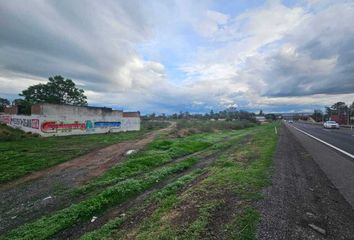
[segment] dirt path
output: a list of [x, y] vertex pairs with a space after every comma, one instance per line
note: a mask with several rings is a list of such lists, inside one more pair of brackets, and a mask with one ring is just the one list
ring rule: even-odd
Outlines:
[[[145, 191], [138, 196], [124, 203], [107, 210], [103, 214], [99, 215], [97, 219], [94, 223], [89, 222], [82, 222], [77, 224], [71, 228], [64, 230], [56, 235], [51, 239], [76, 239], [85, 233], [96, 229], [108, 222], [108, 221], [117, 217], [126, 212], [133, 207], [142, 206], [145, 200], [153, 193], [161, 189], [167, 185], [173, 182], [184, 175], [188, 174], [197, 169], [204, 169], [212, 164], [225, 150], [215, 152], [211, 153], [206, 153], [202, 151], [185, 156], [175, 160], [176, 161], [181, 161], [190, 157], [199, 155], [203, 158], [190, 168], [182, 172], [174, 174], [157, 184], [153, 187]], [[125, 221], [126, 222], [120, 227], [125, 230], [132, 228], [136, 226], [153, 212], [158, 206], [157, 205], [153, 205], [148, 208], [143, 210], [143, 211], [133, 215]], [[201, 177], [197, 178], [199, 181], [205, 178], [208, 175], [204, 174]], [[193, 186], [190, 183], [188, 186], [189, 187]], [[227, 138], [222, 141], [227, 141]], [[197, 182], [193, 182], [194, 185]]]
[[36, 172], [4, 185], [0, 186], [0, 212], [2, 213], [0, 217], [0, 234], [34, 218], [63, 207], [70, 205], [72, 202], [68, 201], [67, 196], [55, 196], [56, 192], [66, 190], [83, 184], [91, 179], [104, 173], [106, 170], [120, 162], [124, 159], [127, 151], [132, 149], [137, 150], [141, 149], [147, 144], [153, 141], [158, 134], [169, 131], [176, 126], [172, 123], [169, 127], [146, 134], [141, 140], [122, 142], [92, 152], [82, 156], [47, 169]]
[[287, 128], [282, 127], [280, 134], [281, 135], [274, 161], [274, 166], [273, 185], [265, 191], [266, 198], [259, 206], [262, 212], [262, 219], [258, 231], [258, 239], [273, 239], [271, 240], [286, 239], [354, 239], [354, 211], [307, 152]]

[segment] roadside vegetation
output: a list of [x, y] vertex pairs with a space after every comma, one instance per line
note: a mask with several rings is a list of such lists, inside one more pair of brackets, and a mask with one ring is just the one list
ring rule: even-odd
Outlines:
[[[278, 137], [274, 132], [275, 123], [260, 126], [247, 122], [228, 122], [220, 123], [197, 121], [178, 122], [175, 132], [162, 133], [142, 150], [127, 156], [125, 160], [108, 170], [102, 175], [76, 188], [60, 193], [66, 195], [67, 200], [73, 199], [73, 204], [43, 215], [5, 233], [0, 239], [43, 239], [54, 238], [112, 239], [204, 239], [213, 237], [214, 233], [226, 239], [255, 239], [255, 227], [259, 219], [259, 214], [254, 206], [261, 197], [261, 189], [269, 184], [271, 160]], [[138, 138], [147, 130], [140, 132], [130, 132], [122, 134], [92, 135], [86, 143], [105, 141], [109, 144], [119, 141]], [[57, 138], [57, 141], [72, 140], [88, 136]], [[175, 136], [177, 131], [189, 131], [187, 134]], [[202, 125], [196, 132], [188, 130]], [[94, 216], [102, 221], [92, 222]], [[74, 146], [72, 142], [66, 146]], [[33, 138], [38, 141], [42, 138]]]
[[20, 177], [35, 171], [41, 170], [72, 159], [89, 152], [106, 146], [124, 141], [142, 138], [146, 133], [163, 128], [170, 124], [166, 122], [147, 122], [143, 121], [141, 131], [102, 134], [84, 135], [77, 136], [55, 137], [42, 138], [35, 135], [28, 134], [18, 129], [14, 129], [4, 125], [0, 125], [0, 184]]
[[238, 120], [230, 121], [200, 120], [178, 120], [177, 122], [176, 133], [179, 134], [192, 134], [205, 132], [209, 133], [218, 131], [231, 130], [237, 130], [256, 126], [257, 124], [248, 120]]
[[137, 239], [205, 239], [216, 237], [223, 239], [255, 239], [256, 226], [259, 220], [259, 214], [253, 205], [262, 197], [261, 189], [270, 183], [270, 171], [271, 161], [277, 140], [277, 136], [273, 133], [274, 125], [254, 129], [245, 136], [234, 140], [231, 148], [227, 150], [207, 169], [208, 176], [182, 193], [171, 195], [161, 200], [158, 208], [140, 224], [130, 229], [111, 233], [111, 238], [123, 239], [130, 237]]

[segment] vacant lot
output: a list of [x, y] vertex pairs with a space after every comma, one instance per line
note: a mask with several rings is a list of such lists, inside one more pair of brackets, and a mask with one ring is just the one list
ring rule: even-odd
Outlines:
[[[270, 174], [269, 169], [277, 140], [274, 130], [276, 123], [237, 130], [224, 129], [219, 126], [211, 132], [206, 124], [207, 133], [200, 128], [196, 131], [184, 130], [179, 125], [176, 131], [160, 132], [155, 139], [137, 152], [126, 156], [102, 174], [87, 181], [60, 190], [52, 188], [46, 195], [37, 194], [26, 200], [24, 208], [10, 203], [12, 198], [20, 198], [16, 194], [27, 192], [20, 190], [32, 183], [17, 186], [11, 190], [13, 194], [9, 194], [2, 210], [7, 221], [3, 224], [1, 239], [164, 239], [255, 239], [256, 224], [259, 220], [259, 214], [254, 204], [262, 198], [261, 189], [270, 183]], [[143, 133], [125, 133], [126, 138], [122, 137], [116, 141], [130, 140], [141, 135]], [[52, 164], [64, 161], [76, 155], [67, 156], [64, 160], [57, 152]], [[61, 144], [73, 147], [73, 143], [66, 143], [64, 138], [60, 138]], [[32, 141], [41, 141], [38, 139], [20, 140], [28, 143], [26, 150]], [[98, 143], [108, 136], [88, 136], [92, 138], [101, 138]], [[86, 143], [92, 147], [94, 140], [88, 139]], [[112, 144], [115, 140], [107, 140], [107, 144]], [[66, 138], [68, 142], [76, 138]], [[26, 161], [20, 159], [21, 164]]]
[[17, 129], [13, 129], [4, 125], [0, 125], [0, 174], [0, 183], [6, 182], [22, 176], [37, 170], [44, 169], [57, 164], [71, 159], [89, 152], [115, 143], [142, 138], [145, 134], [154, 130], [166, 127], [168, 123], [155, 122], [151, 123], [143, 122], [142, 131], [110, 134], [101, 134], [77, 136], [59, 137], [54, 137], [42, 138], [27, 134]]

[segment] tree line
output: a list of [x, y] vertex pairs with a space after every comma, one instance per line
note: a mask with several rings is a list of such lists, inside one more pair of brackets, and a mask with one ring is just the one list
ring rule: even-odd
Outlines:
[[214, 112], [212, 109], [210, 112], [202, 114], [203, 113], [189, 113], [188, 111], [170, 114], [171, 115], [163, 114], [155, 114], [157, 113], [148, 114], [144, 116], [142, 116], [142, 119], [149, 120], [176, 120], [181, 119], [210, 120], [219, 120], [221, 119], [226, 121], [239, 120], [246, 120], [255, 121], [255, 113], [248, 112], [243, 110], [237, 110], [236, 108], [232, 107], [218, 112]]

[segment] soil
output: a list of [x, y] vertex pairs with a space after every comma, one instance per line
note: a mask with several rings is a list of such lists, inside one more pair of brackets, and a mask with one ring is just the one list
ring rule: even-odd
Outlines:
[[232, 231], [234, 229], [228, 229], [224, 227], [233, 220], [238, 213], [238, 210], [242, 202], [235, 193], [230, 192], [226, 192], [219, 195], [218, 198], [223, 200], [223, 205], [215, 209], [211, 213], [210, 219], [203, 234], [201, 238], [204, 239], [226, 239], [229, 234], [228, 231]]
[[[111, 208], [99, 215], [96, 221], [92, 223], [90, 221], [84, 222], [79, 223], [71, 228], [65, 230], [59, 233], [52, 238], [55, 239], [76, 239], [85, 233], [96, 229], [108, 222], [108, 221], [117, 217], [126, 212], [133, 207], [141, 206], [150, 194], [157, 191], [161, 189], [168, 184], [173, 182], [182, 176], [188, 174], [197, 169], [204, 169], [215, 161], [219, 155], [221, 155], [224, 151], [218, 151], [205, 156], [200, 160], [193, 166], [187, 170], [183, 172], [169, 176], [166, 180], [164, 180], [157, 184], [152, 188], [147, 190], [138, 196], [120, 205]], [[154, 210], [159, 206], [153, 205], [134, 215], [127, 220], [120, 228], [125, 232], [135, 227], [146, 218], [151, 215]], [[193, 154], [176, 159], [175, 161], [179, 161], [198, 154], [205, 155], [203, 151], [201, 152], [193, 153]], [[190, 187], [197, 183], [193, 182], [186, 186]], [[199, 178], [198, 177], [199, 181], [203, 178]]]
[[[159, 206], [159, 204], [155, 202], [150, 205], [149, 206], [138, 213], [133, 215], [124, 222], [120, 227], [121, 231], [124, 235], [124, 239], [135, 239], [136, 230], [144, 220], [151, 216], [154, 212]], [[177, 193], [177, 195], [183, 194], [186, 190], [198, 184], [206, 178], [208, 177], [208, 172], [205, 172], [199, 176], [187, 185], [186, 185], [180, 189]]]
[[274, 160], [273, 185], [265, 190], [265, 198], [258, 207], [259, 207], [263, 216], [258, 228], [258, 239], [262, 240], [295, 239], [354, 239], [354, 212], [352, 208], [330, 181], [312, 158], [287, 128], [283, 126], [280, 132], [280, 138]]
[[[261, 212], [261, 221], [258, 226], [257, 239], [263, 240], [298, 239], [320, 240], [325, 239], [354, 239], [354, 211], [301, 144], [286, 127], [282, 127], [279, 132], [280, 138], [274, 158], [272, 185], [264, 190], [265, 198], [256, 205]], [[169, 131], [173, 126], [168, 128], [150, 133], [140, 140], [120, 143], [101, 149], [46, 170], [29, 175], [18, 180], [0, 187], [0, 234], [8, 231], [19, 225], [55, 210], [68, 206], [74, 202], [69, 196], [57, 194], [61, 190], [69, 189], [83, 184], [125, 159], [125, 153], [132, 149], [140, 149], [150, 142], [162, 131]], [[181, 173], [174, 174], [138, 196], [122, 204], [115, 206], [100, 214], [95, 222], [82, 222], [57, 234], [53, 239], [75, 239], [87, 232], [97, 229], [112, 219], [126, 213], [129, 209], [142, 206], [144, 202], [152, 193], [161, 189], [178, 178], [196, 169], [203, 169], [210, 165], [227, 149], [210, 154], [208, 151], [195, 153], [173, 161], [179, 161], [191, 156], [197, 155], [203, 157], [193, 167]], [[210, 220], [203, 235], [203, 239], [225, 239], [227, 235], [224, 226], [233, 219], [238, 207], [242, 203], [235, 194], [220, 191], [217, 195], [212, 193], [198, 197], [225, 201], [220, 207], [212, 210]], [[126, 221], [117, 230], [124, 234], [127, 239], [134, 239], [137, 227], [159, 207], [158, 203], [153, 203], [140, 211], [127, 217]], [[173, 221], [178, 226], [194, 220], [197, 216], [198, 203], [189, 203], [178, 205]], [[182, 194], [188, 189], [198, 184], [207, 177], [207, 172], [181, 189], [177, 194]], [[244, 142], [249, 141], [246, 136]]]
[[[148, 133], [141, 140], [123, 142], [112, 145], [105, 148], [96, 150], [87, 154], [44, 170], [33, 173], [14, 181], [0, 186], [0, 212], [2, 213], [0, 217], [0, 234], [4, 233], [24, 223], [43, 215], [70, 205], [75, 202], [69, 195], [61, 195], [60, 192], [79, 186], [87, 182], [93, 178], [101, 175], [108, 169], [124, 160], [128, 150], [139, 150], [152, 141], [160, 133], [169, 131], [176, 126], [172, 123], [169, 127]], [[80, 200], [79, 197], [76, 201]]]

